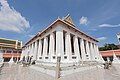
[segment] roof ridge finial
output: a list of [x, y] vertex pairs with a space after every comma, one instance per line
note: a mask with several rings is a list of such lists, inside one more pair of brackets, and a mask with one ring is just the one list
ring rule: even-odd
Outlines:
[[59, 15], [57, 19], [60, 19]]
[[68, 18], [70, 16], [69, 12], [65, 17], [66, 18]]
[[65, 20], [64, 21], [69, 23], [70, 24], [74, 25], [73, 21], [70, 15], [71, 14], [67, 14], [67, 16], [66, 16], [61, 20]]

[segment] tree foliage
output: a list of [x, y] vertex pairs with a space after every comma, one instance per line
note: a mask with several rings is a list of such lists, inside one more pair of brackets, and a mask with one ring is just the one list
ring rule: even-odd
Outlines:
[[101, 51], [112, 50], [120, 49], [119, 48], [117, 45], [113, 44], [106, 44], [102, 47], [99, 47], [100, 52]]

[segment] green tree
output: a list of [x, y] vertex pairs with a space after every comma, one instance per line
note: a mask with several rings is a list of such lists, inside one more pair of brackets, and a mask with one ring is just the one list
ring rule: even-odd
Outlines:
[[106, 44], [102, 47], [99, 47], [100, 52], [101, 51], [112, 50], [120, 49], [119, 48], [117, 45], [113, 44]]

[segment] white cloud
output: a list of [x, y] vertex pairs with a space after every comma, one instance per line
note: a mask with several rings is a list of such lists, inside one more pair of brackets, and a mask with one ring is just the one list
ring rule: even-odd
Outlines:
[[92, 31], [97, 31], [97, 29], [92, 29], [94, 28], [88, 30]]
[[83, 16], [82, 16], [80, 20], [80, 24], [87, 25], [88, 23], [88, 18]]
[[0, 0], [0, 5], [1, 3], [0, 10], [0, 30], [7, 31], [17, 32], [20, 33], [24, 31], [24, 29], [29, 28], [30, 27], [29, 22], [25, 19], [26, 18], [22, 16], [21, 13], [17, 12], [15, 9], [10, 7], [7, 1], [8, 0]]
[[27, 35], [31, 38], [32, 38], [36, 35]]
[[99, 41], [103, 41], [107, 39], [107, 37], [101, 37], [97, 38]]
[[108, 27], [111, 28], [116, 27], [120, 27], [120, 24], [115, 25], [107, 24], [102, 24], [98, 26], [102, 28], [104, 27]]

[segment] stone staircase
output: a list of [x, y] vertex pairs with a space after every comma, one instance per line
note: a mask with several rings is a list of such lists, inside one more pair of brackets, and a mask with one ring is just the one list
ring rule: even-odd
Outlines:
[[[88, 61], [90, 62], [86, 61], [83, 61], [85, 62], [73, 63], [60, 63], [60, 77], [64, 77], [72, 74], [81, 73], [88, 71], [89, 71], [99, 68], [103, 68], [103, 66], [97, 62], [93, 61]], [[41, 72], [42, 73], [49, 75], [53, 77], [56, 77], [56, 66], [54, 66], [56, 64], [54, 63], [48, 63], [40, 62], [42, 63], [38, 63], [34, 65], [30, 66], [30, 68], [34, 69]], [[54, 65], [47, 65], [49, 64], [54, 64]]]

